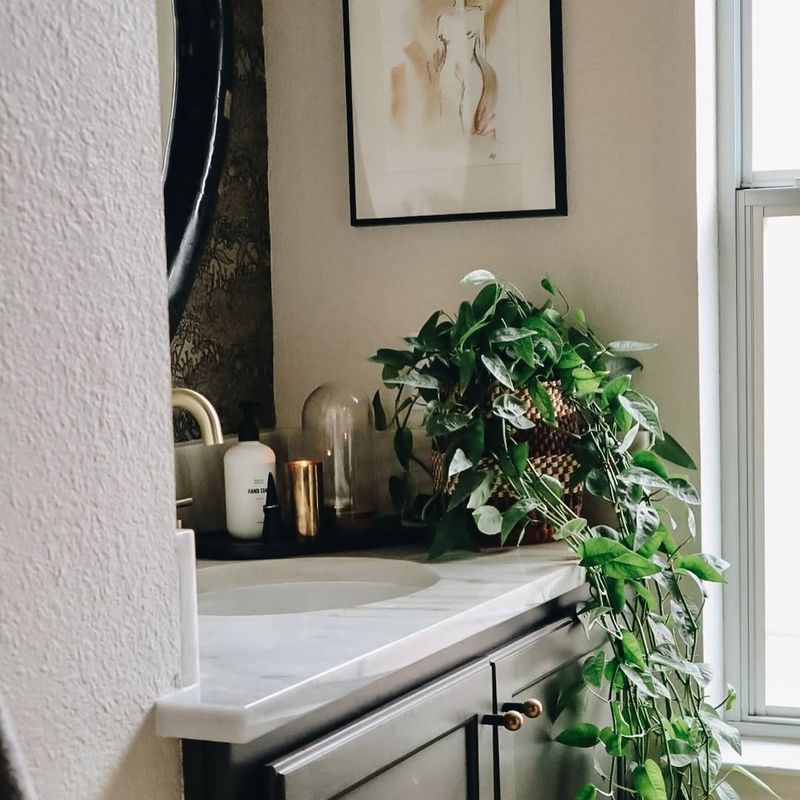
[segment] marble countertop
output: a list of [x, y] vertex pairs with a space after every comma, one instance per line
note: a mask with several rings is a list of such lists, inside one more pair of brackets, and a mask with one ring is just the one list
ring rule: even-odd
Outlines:
[[[485, 553], [478, 556], [430, 563], [440, 579], [430, 587], [392, 599], [351, 608], [262, 616], [199, 616], [200, 679], [197, 684], [163, 697], [156, 705], [156, 728], [162, 736], [245, 744], [342, 698], [352, 697], [353, 710], [373, 683], [404, 670], [518, 617], [582, 585], [584, 574], [566, 545], [554, 544]], [[422, 561], [426, 558], [417, 549], [402, 549], [343, 554]]]

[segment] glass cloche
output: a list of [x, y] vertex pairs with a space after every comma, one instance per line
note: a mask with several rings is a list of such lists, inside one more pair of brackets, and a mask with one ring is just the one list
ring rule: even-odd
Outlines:
[[365, 397], [343, 384], [333, 382], [324, 384], [313, 391], [305, 401], [302, 412], [303, 442], [308, 455], [322, 462], [322, 479], [326, 518], [334, 520], [337, 530], [354, 531], [368, 528], [376, 513], [374, 481], [373, 430], [371, 405]]

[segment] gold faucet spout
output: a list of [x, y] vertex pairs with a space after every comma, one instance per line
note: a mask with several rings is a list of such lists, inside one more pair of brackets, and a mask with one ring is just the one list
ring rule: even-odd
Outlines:
[[178, 408], [188, 411], [197, 421], [200, 428], [202, 441], [206, 445], [215, 445], [224, 443], [221, 423], [218, 414], [209, 400], [198, 392], [184, 388], [173, 388], [171, 398], [172, 408]]

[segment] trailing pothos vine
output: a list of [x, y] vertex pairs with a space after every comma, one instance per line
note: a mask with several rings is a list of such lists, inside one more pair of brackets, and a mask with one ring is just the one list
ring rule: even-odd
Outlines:
[[[394, 427], [394, 447], [404, 474], [391, 479], [391, 494], [406, 523], [432, 527], [431, 556], [475, 546], [482, 534], [521, 540], [527, 526], [544, 519], [580, 558], [592, 598], [578, 610], [586, 629], [603, 629], [608, 644], [583, 662], [581, 679], [562, 693], [557, 706], [562, 710], [581, 694], [593, 694], [608, 703], [607, 726], [586, 722], [563, 727], [555, 739], [566, 746], [604, 749], [608, 766], [578, 792], [576, 800], [594, 800], [599, 797], [630, 797], [645, 800], [730, 800], [738, 796], [728, 781], [730, 771], [737, 770], [773, 793], [745, 769], [722, 767], [721, 743], [740, 749], [739, 733], [722, 718], [736, 697], [732, 687], [720, 702], [712, 703], [707, 694], [712, 668], [696, 659], [706, 583], [723, 583], [727, 564], [715, 556], [693, 552], [698, 494], [686, 476], [674, 474], [667, 465], [696, 469], [688, 453], [662, 427], [656, 402], [631, 387], [633, 376], [643, 365], [632, 355], [655, 345], [631, 341], [601, 342], [589, 326], [581, 308], [573, 311], [550, 279], [541, 281], [550, 298], [540, 306], [530, 303], [517, 288], [482, 269], [468, 274], [462, 283], [482, 286], [474, 300], [462, 302], [455, 316], [437, 310], [403, 349], [380, 349], [372, 359], [383, 365], [383, 382], [396, 390], [394, 408], [388, 417], [376, 392], [374, 406], [378, 428]], [[580, 416], [579, 432], [568, 433], [579, 466], [571, 479], [613, 511], [612, 524], [594, 524], [565, 502], [565, 485], [536, 469], [524, 432], [532, 425], [519, 391], [526, 390], [541, 418], [551, 426], [559, 425], [545, 383], [555, 381]], [[413, 490], [412, 462], [429, 469], [415, 454], [411, 423], [415, 410], [422, 412], [424, 431], [442, 457], [447, 484], [426, 495]], [[499, 480], [511, 487], [513, 502], [496, 503], [493, 492]]]

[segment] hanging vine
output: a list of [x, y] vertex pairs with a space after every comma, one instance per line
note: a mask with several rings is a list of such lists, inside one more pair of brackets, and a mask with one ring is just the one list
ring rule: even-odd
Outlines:
[[[667, 465], [690, 470], [697, 469], [688, 453], [662, 427], [656, 402], [632, 388], [633, 377], [643, 367], [635, 355], [655, 345], [621, 340], [607, 344], [597, 339], [580, 308], [573, 310], [550, 279], [540, 283], [551, 298], [541, 306], [532, 305], [517, 288], [482, 269], [465, 276], [463, 283], [482, 287], [472, 302], [463, 302], [454, 316], [437, 310], [403, 349], [380, 349], [372, 359], [383, 366], [383, 384], [395, 390], [394, 409], [387, 417], [377, 392], [373, 403], [378, 428], [394, 427], [394, 448], [404, 474], [390, 479], [391, 496], [406, 523], [430, 526], [432, 558], [453, 549], [474, 547], [483, 534], [519, 542], [529, 526], [546, 522], [575, 553], [584, 569], [591, 599], [578, 612], [587, 631], [599, 626], [605, 633], [609, 645], [584, 661], [581, 680], [566, 689], [557, 706], [562, 710], [580, 693], [592, 693], [609, 705], [605, 728], [587, 721], [564, 728], [555, 739], [567, 747], [602, 748], [610, 757], [611, 768], [581, 789], [575, 800], [594, 800], [599, 797], [630, 797], [645, 800], [731, 800], [738, 796], [727, 778], [736, 770], [776, 797], [762, 782], [741, 767], [722, 767], [721, 743], [740, 751], [739, 732], [723, 719], [736, 697], [732, 687], [721, 701], [712, 703], [707, 693], [713, 669], [697, 659], [706, 583], [723, 583], [728, 564], [712, 555], [695, 552], [697, 492], [686, 476], [673, 474]], [[532, 424], [521, 391], [531, 399], [539, 418], [556, 429], [559, 423], [546, 384], [555, 381], [580, 417], [579, 433], [564, 431], [579, 466], [570, 479], [613, 511], [613, 524], [593, 524], [564, 499], [569, 487], [537, 468], [526, 435]], [[441, 457], [445, 481], [432, 494], [414, 492], [412, 463], [428, 468], [415, 454], [411, 424], [415, 410], [422, 413], [424, 431]], [[512, 502], [497, 503], [495, 491], [499, 481], [511, 488]]]

